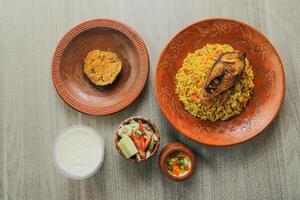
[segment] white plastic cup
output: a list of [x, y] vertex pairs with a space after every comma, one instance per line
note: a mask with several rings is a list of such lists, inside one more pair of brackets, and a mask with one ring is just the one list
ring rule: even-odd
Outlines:
[[[74, 125], [69, 127], [62, 129], [55, 139], [53, 147], [54, 163], [58, 171], [64, 176], [71, 179], [76, 180], [81, 180], [86, 179], [94, 175], [101, 166], [104, 160], [105, 151], [105, 147], [103, 137], [91, 128], [86, 126], [80, 125]], [[80, 167], [82, 167], [89, 162], [94, 162], [93, 166], [88, 166], [89, 170], [82, 169], [82, 174], [74, 173], [74, 169], [76, 168], [76, 171], [81, 171]], [[91, 140], [91, 136], [94, 144], [88, 145], [87, 139]], [[71, 160], [78, 163], [69, 163], [67, 168], [67, 164], [66, 160]], [[76, 131], [81, 131], [79, 139], [77, 134], [75, 137]], [[91, 159], [85, 163], [83, 160], [87, 158]], [[72, 149], [72, 144], [77, 149]], [[93, 146], [93, 152], [89, 152]], [[67, 145], [69, 145], [68, 150], [66, 150]], [[67, 157], [67, 159], [63, 158]], [[67, 138], [72, 137], [74, 138]], [[98, 153], [95, 152], [98, 151]], [[83, 155], [86, 154], [86, 156]]]

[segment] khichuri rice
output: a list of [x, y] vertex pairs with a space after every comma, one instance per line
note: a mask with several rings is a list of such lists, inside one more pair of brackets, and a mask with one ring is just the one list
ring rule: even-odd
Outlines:
[[194, 116], [199, 117], [200, 119], [213, 121], [220, 120], [226, 120], [239, 114], [245, 108], [247, 103], [251, 96], [254, 86], [254, 75], [248, 60], [245, 58], [245, 67], [240, 79], [236, 84], [229, 89], [209, 99], [205, 99], [201, 97], [201, 90], [203, 90], [205, 82], [214, 64], [219, 56], [228, 52], [235, 52], [236, 50], [228, 44], [208, 44], [202, 48], [197, 50], [193, 53], [189, 53], [183, 62], [181, 67], [178, 71], [175, 78], [176, 89], [176, 93], [183, 104], [186, 110]]

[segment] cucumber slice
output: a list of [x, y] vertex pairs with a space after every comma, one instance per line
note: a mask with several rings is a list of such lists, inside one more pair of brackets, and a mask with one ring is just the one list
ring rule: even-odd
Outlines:
[[136, 154], [137, 154], [138, 151], [137, 150], [133, 142], [127, 135], [123, 135], [122, 139], [118, 142], [118, 145], [122, 152], [125, 156], [127, 159], [131, 157]]

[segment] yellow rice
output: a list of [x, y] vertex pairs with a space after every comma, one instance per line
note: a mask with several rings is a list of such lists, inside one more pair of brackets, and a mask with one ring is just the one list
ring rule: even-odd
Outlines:
[[251, 96], [254, 86], [253, 80], [254, 78], [253, 72], [248, 60], [246, 58], [246, 66], [245, 71], [240, 81], [230, 89], [223, 93], [209, 100], [204, 100], [200, 98], [200, 92], [202, 89], [209, 72], [217, 57], [222, 53], [235, 51], [229, 44], [208, 44], [202, 48], [197, 50], [193, 53], [189, 53], [183, 62], [181, 67], [178, 71], [175, 79], [176, 89], [176, 93], [183, 104], [186, 110], [194, 116], [199, 117], [200, 119], [213, 121], [220, 120], [226, 120], [231, 117], [238, 115], [246, 106], [247, 103]]

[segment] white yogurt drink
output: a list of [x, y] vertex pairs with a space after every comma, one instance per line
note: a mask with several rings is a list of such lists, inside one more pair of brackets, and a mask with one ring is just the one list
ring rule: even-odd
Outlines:
[[66, 128], [62, 130], [56, 138], [54, 144], [54, 161], [57, 168], [60, 173], [65, 176], [72, 179], [81, 180], [89, 177], [95, 174], [96, 172], [101, 166], [103, 162], [104, 158], [105, 151], [103, 138], [92, 129], [88, 127], [79, 125], [75, 125]]

